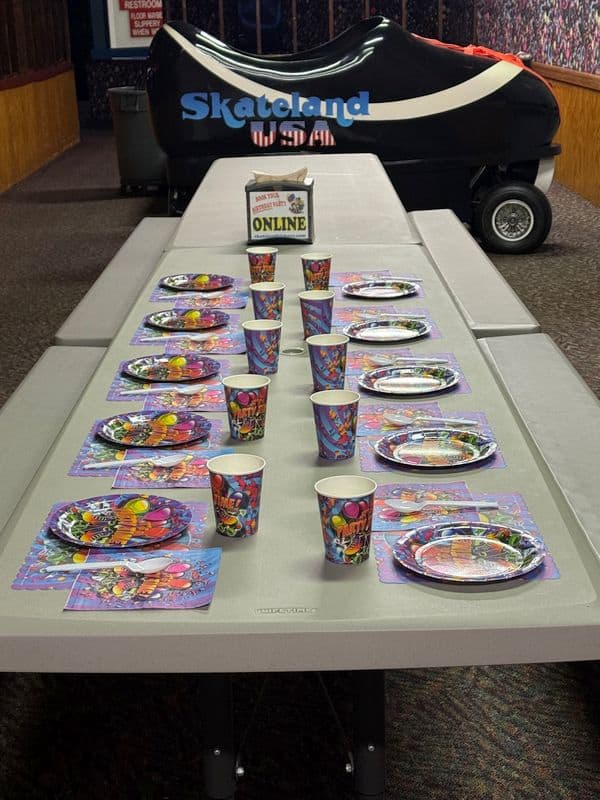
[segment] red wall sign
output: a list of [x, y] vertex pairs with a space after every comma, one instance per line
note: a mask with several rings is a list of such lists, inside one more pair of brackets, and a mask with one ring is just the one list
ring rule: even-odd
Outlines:
[[163, 5], [162, 0], [119, 0], [119, 6], [121, 11], [127, 11], [129, 16], [130, 37], [152, 37], [158, 30], [164, 22], [163, 13]]

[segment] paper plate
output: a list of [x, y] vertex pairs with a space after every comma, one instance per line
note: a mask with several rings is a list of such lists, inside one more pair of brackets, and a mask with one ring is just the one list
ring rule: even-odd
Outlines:
[[398, 538], [392, 545], [393, 558], [404, 568], [425, 577], [443, 581], [471, 583], [481, 583], [506, 580], [518, 577], [532, 571], [541, 565], [547, 553], [546, 549], [541, 539], [519, 529], [494, 524], [459, 522], [420, 527]]
[[230, 276], [204, 273], [189, 273], [167, 276], [161, 279], [160, 285], [173, 290], [182, 291], [214, 291], [231, 287], [234, 283], [234, 278]]
[[67, 503], [55, 510], [49, 522], [49, 528], [58, 537], [68, 542], [85, 547], [118, 549], [138, 547], [157, 543], [178, 535], [190, 524], [192, 514], [189, 508], [176, 500], [152, 495], [129, 494], [92, 497]]
[[384, 437], [375, 443], [374, 448], [378, 455], [388, 461], [406, 466], [424, 468], [443, 468], [465, 466], [484, 460], [492, 456], [498, 447], [496, 442], [476, 431], [460, 430], [449, 428], [413, 428]]
[[229, 322], [230, 316], [222, 311], [207, 309], [202, 310], [190, 309], [170, 309], [147, 315], [144, 319], [144, 324], [161, 329], [173, 331], [196, 331], [225, 325]]
[[194, 354], [186, 354], [170, 355], [162, 354], [143, 357], [126, 362], [123, 369], [127, 374], [147, 382], [176, 382], [191, 381], [209, 377], [218, 373], [221, 366], [219, 362], [205, 356]]
[[400, 280], [392, 278], [384, 278], [372, 280], [357, 281], [346, 284], [342, 287], [342, 291], [346, 296], [373, 299], [393, 299], [416, 294], [418, 290], [418, 284], [405, 280]]
[[101, 421], [96, 428], [96, 433], [109, 442], [130, 447], [166, 447], [179, 445], [207, 438], [212, 425], [208, 419], [196, 413], [176, 410], [172, 411], [144, 411], [118, 415]]
[[353, 323], [343, 328], [343, 333], [353, 340], [371, 342], [395, 342], [419, 338], [428, 334], [432, 327], [424, 320], [408, 319], [391, 319], [389, 320], [376, 320]]
[[449, 368], [443, 367], [414, 365], [410, 366], [384, 367], [370, 371], [361, 375], [358, 382], [360, 387], [372, 392], [394, 395], [419, 395], [443, 391], [457, 384], [459, 380], [459, 376], [457, 372]]

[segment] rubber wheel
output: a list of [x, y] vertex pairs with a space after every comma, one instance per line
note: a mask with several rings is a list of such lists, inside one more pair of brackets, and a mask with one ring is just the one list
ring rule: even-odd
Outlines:
[[487, 249], [496, 252], [514, 254], [531, 252], [541, 245], [550, 231], [552, 220], [552, 210], [545, 194], [532, 184], [520, 182], [512, 182], [495, 186], [484, 193], [475, 205], [473, 220], [474, 231]]

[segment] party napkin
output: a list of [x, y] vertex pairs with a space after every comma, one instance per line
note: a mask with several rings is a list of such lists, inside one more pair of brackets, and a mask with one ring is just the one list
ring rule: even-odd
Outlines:
[[362, 315], [369, 314], [377, 315], [388, 314], [401, 314], [406, 313], [407, 317], [416, 316], [420, 316], [424, 317], [424, 322], [428, 323], [431, 329], [428, 337], [434, 339], [441, 338], [441, 333], [439, 328], [433, 320], [430, 314], [426, 309], [418, 308], [403, 309], [395, 305], [385, 305], [358, 305], [342, 307], [334, 307], [332, 324], [332, 328], [340, 329], [352, 323], [357, 323], [370, 320], [365, 320]]
[[230, 335], [239, 326], [240, 314], [230, 315], [229, 322], [225, 325], [217, 328], [194, 331], [177, 331], [163, 330], [150, 326], [146, 326], [143, 321], [136, 330], [131, 340], [130, 344], [152, 344], [150, 343], [165, 344], [183, 338], [188, 334], [200, 334], [215, 333], [219, 335]]
[[[55, 510], [69, 501], [64, 501], [55, 504], [48, 514], [12, 584], [12, 588], [18, 590], [42, 590], [70, 588], [75, 580], [77, 573], [44, 573], [44, 566], [78, 563], [85, 563], [90, 553], [96, 552], [92, 548], [78, 547], [63, 541], [48, 531], [48, 523]], [[170, 553], [178, 553], [201, 547], [205, 532], [208, 518], [208, 504], [203, 502], [185, 502], [192, 513], [192, 520], [186, 529], [178, 536], [168, 541], [168, 545], [162, 542], [134, 551], [137, 554], [155, 555], [156, 548], [161, 548]], [[129, 550], [120, 550], [119, 554], [121, 558], [127, 557]], [[102, 550], [100, 554], [104, 560], [107, 550]]]
[[[392, 546], [396, 539], [406, 531], [427, 525], [456, 521], [485, 522], [518, 528], [541, 538], [539, 530], [535, 523], [522, 495], [518, 493], [471, 493], [464, 481], [439, 485], [417, 484], [389, 484], [377, 488], [373, 521], [373, 543], [379, 579], [384, 583], [397, 583], [420, 582], [424, 579], [397, 566], [392, 555]], [[456, 500], [461, 499], [495, 501], [499, 506], [498, 510], [488, 509], [476, 510], [431, 508], [417, 514], [400, 516], [396, 514], [395, 521], [390, 518], [394, 512], [385, 505], [384, 497], [420, 502], [427, 500]], [[541, 568], [523, 578], [558, 579], [560, 575], [558, 568], [551, 555], [547, 555]]]
[[[118, 469], [113, 482], [112, 488], [132, 488], [148, 490], [149, 493], [167, 488], [206, 488], [210, 486], [209, 474], [205, 464], [209, 459], [221, 455], [229, 454], [234, 452], [233, 448], [221, 448], [201, 451], [186, 449], [178, 450], [177, 454], [185, 457], [182, 462], [172, 467], [160, 467], [148, 462], [128, 466], [126, 459]], [[139, 458], [157, 456], [156, 451], [147, 449], [139, 448], [134, 454], [130, 449], [131, 457]]]
[[[149, 396], [144, 393], [150, 389], [159, 388], [167, 390], [173, 387], [179, 387], [192, 385], [192, 382], [155, 382], [143, 381], [123, 374], [125, 366], [128, 362], [123, 360], [120, 365], [107, 394], [107, 400], [129, 401], [136, 400]], [[227, 359], [219, 358], [218, 363], [220, 364], [219, 377], [225, 376], [231, 373], [231, 362]], [[133, 391], [137, 390], [135, 394], [122, 394], [126, 391]], [[200, 383], [209, 383], [208, 378]]]
[[[384, 472], [395, 469], [409, 470], [418, 469], [430, 469], [397, 464], [380, 458], [376, 453], [373, 446], [381, 436], [364, 435], [365, 426], [379, 424], [379, 431], [367, 427], [369, 434], [378, 433], [382, 435], [389, 435], [394, 432], [400, 432], [408, 428], [383, 429], [384, 425], [380, 414], [364, 419], [359, 419], [357, 426], [364, 432], [359, 434], [359, 447], [361, 470], [367, 472]], [[447, 470], [469, 471], [482, 468], [501, 468], [506, 467], [506, 462], [499, 448], [494, 454], [485, 460], [458, 467], [443, 467], [445, 475]], [[484, 413], [472, 411], [453, 411], [449, 416], [473, 420], [478, 423], [473, 429], [495, 440], [495, 436]], [[439, 416], [442, 416], [438, 404], [420, 404], [420, 410], [424, 410], [428, 406], [427, 415], [432, 407], [437, 406]], [[404, 406], [397, 405], [394, 409], [397, 413], [404, 413]], [[422, 423], [420, 427], [429, 426], [434, 423]], [[434, 469], [434, 473], [439, 473], [439, 469]], [[449, 425], [443, 426], [449, 429]]]
[[226, 334], [215, 333], [211, 338], [199, 341], [194, 340], [189, 337], [183, 337], [176, 340], [165, 340], [165, 353], [169, 354], [184, 353], [190, 352], [204, 354], [238, 354], [246, 352], [245, 338], [242, 330], [237, 332]]
[[229, 435], [224, 432], [223, 422], [219, 420], [211, 420], [211, 428], [208, 439], [182, 446], [165, 448], [123, 448], [106, 441], [95, 435], [95, 429], [100, 421], [97, 421], [94, 427], [87, 436], [68, 474], [72, 476], [83, 477], [114, 477], [116, 467], [90, 469], [84, 469], [84, 464], [125, 459], [128, 455], [129, 458], [142, 457], [140, 453], [155, 456], [178, 453], [182, 450], [189, 451], [204, 451], [214, 449], [222, 445]]
[[[433, 417], [442, 417], [456, 419], [466, 419], [478, 422], [483, 418], [487, 426], [487, 418], [481, 413], [472, 415], [471, 412], [449, 412], [442, 414], [439, 403], [432, 401], [428, 402], [412, 401], [397, 403], [383, 396], [378, 404], [365, 404], [361, 401], [359, 408], [359, 413], [357, 427], [357, 436], [365, 436], [386, 435], [403, 430], [403, 427], [393, 426], [384, 420], [384, 413], [394, 413], [416, 418], [420, 414]], [[435, 425], [435, 422], [414, 423], [423, 426]], [[492, 433], [488, 425], [487, 432]]]
[[[218, 548], [190, 550], [178, 555], [169, 566], [159, 573], [147, 575], [134, 575], [123, 566], [78, 573], [63, 610], [82, 611], [138, 610], [147, 609], [187, 609], [208, 607], [214, 595], [222, 550]], [[118, 561], [123, 559], [123, 553], [105, 552], [97, 560]], [[168, 549], [153, 551], [152, 556], [172, 555]], [[141, 554], [136, 551], [135, 557]]]

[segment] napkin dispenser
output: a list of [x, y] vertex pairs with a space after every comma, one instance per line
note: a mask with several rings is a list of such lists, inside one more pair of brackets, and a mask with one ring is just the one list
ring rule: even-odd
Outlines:
[[308, 176], [308, 170], [304, 168], [295, 172], [283, 175], [272, 175], [254, 171], [254, 178], [246, 184], [247, 230], [247, 244], [263, 243], [278, 244], [312, 243], [314, 239], [313, 196], [314, 178]]

